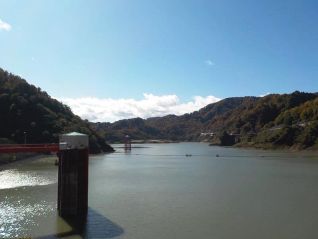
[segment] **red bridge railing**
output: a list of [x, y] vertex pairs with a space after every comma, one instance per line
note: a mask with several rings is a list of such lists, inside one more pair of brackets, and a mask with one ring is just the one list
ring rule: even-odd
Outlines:
[[1, 145], [0, 143], [0, 153], [11, 153], [30, 152], [58, 152], [59, 150], [59, 144], [3, 144]]

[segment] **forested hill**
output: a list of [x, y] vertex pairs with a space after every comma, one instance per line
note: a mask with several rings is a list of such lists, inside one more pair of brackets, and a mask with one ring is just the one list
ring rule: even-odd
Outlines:
[[245, 145], [260, 147], [286, 147], [305, 148], [318, 146], [318, 93], [305, 93], [296, 91], [290, 94], [273, 94], [262, 97], [240, 97], [228, 98], [209, 105], [198, 111], [180, 116], [170, 115], [163, 117], [150, 118], [145, 120], [139, 118], [126, 120], [121, 120], [114, 123], [97, 123], [93, 125], [98, 131], [105, 135], [106, 139], [111, 142], [122, 141], [125, 134], [130, 135], [132, 139], [157, 139], [183, 141], [209, 141], [216, 144], [227, 145]]
[[50, 97], [47, 93], [36, 87], [27, 83], [27, 82], [19, 77], [7, 72], [0, 68], [0, 143], [23, 143], [26, 137], [27, 143], [49, 143], [58, 142], [59, 134], [75, 131], [89, 135], [90, 153], [108, 152], [113, 150], [92, 128], [91, 130], [89, 123], [84, 121], [79, 117], [73, 114], [69, 107]]

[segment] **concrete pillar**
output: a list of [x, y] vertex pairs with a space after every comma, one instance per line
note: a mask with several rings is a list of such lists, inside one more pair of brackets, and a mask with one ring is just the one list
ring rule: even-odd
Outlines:
[[58, 175], [58, 211], [60, 216], [65, 217], [77, 217], [86, 216], [88, 207], [88, 140], [88, 136], [80, 133], [73, 132], [73, 133], [61, 135], [60, 138], [59, 164]]

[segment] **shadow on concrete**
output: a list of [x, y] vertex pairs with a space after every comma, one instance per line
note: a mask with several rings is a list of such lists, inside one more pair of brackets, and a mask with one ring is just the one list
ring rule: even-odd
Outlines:
[[84, 238], [111, 238], [119, 236], [125, 232], [121, 227], [105, 217], [94, 210], [88, 207], [88, 212], [87, 217], [78, 218], [63, 218], [73, 229], [67, 232], [59, 233], [52, 235], [37, 237], [39, 239], [46, 239], [61, 238], [78, 235]]

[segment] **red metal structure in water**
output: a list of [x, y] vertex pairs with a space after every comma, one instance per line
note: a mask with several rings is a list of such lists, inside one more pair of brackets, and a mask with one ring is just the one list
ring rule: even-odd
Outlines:
[[129, 135], [126, 135], [124, 139], [125, 146], [124, 144], [125, 151], [130, 151], [131, 149], [131, 140]]
[[0, 153], [16, 153], [35, 152], [41, 152], [45, 153], [50, 152], [58, 152], [59, 150], [59, 144], [3, 144], [1, 145], [0, 146]]

